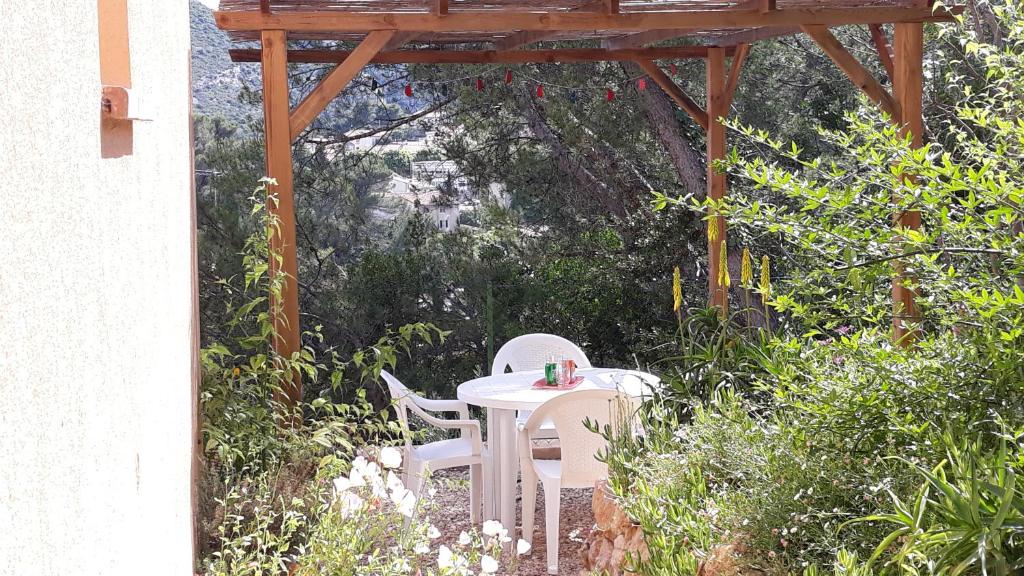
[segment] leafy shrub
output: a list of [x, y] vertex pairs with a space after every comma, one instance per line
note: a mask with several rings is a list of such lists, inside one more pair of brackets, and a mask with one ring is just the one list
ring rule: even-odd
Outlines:
[[[268, 259], [278, 257], [270, 252], [267, 239], [278, 230], [275, 218], [264, 211], [265, 182], [253, 195], [251, 216], [261, 221], [261, 231], [248, 239], [243, 257], [243, 274], [221, 281], [228, 299], [226, 341], [213, 343], [201, 351], [203, 374], [201, 394], [205, 467], [201, 485], [201, 543], [204, 568], [210, 575], [282, 573], [303, 554], [307, 540], [325, 516], [325, 470], [337, 470], [368, 445], [386, 445], [400, 439], [401, 429], [388, 418], [388, 410], [377, 410], [366, 399], [364, 385], [375, 382], [382, 367], [394, 368], [400, 353], [408, 353], [414, 343], [444, 338], [444, 334], [429, 324], [414, 324], [387, 331], [374, 344], [343, 362], [329, 347], [322, 361], [309, 344], [288, 358], [278, 354], [271, 345], [275, 337], [273, 315], [281, 312], [268, 306], [280, 292], [282, 280], [268, 277]], [[289, 408], [279, 400], [298, 373], [308, 383], [324, 382], [323, 395]], [[331, 392], [345, 387], [358, 388], [350, 405], [333, 402]], [[307, 342], [321, 340], [318, 331], [305, 335]]]
[[[1024, 423], [1024, 223], [1020, 111], [1024, 82], [1024, 20], [1016, 3], [1005, 3], [991, 13], [1007, 37], [998, 46], [982, 44], [961, 31], [965, 62], [962, 68], [983, 69], [985, 79], [970, 84], [955, 109], [956, 121], [920, 150], [887, 120], [866, 109], [850, 115], [846, 131], [820, 130], [821, 139], [838, 152], [834, 158], [806, 157], [797, 146], [786, 146], [757, 131], [734, 127], [761, 154], [747, 160], [734, 155], [720, 167], [731, 171], [741, 191], [722, 202], [691, 203], [694, 209], [723, 211], [737, 237], [772, 239], [787, 255], [766, 298], [779, 330], [765, 335], [707, 321], [700, 330], [684, 330], [683, 355], [674, 358], [684, 394], [673, 393], [664, 408], [677, 411], [672, 419], [652, 410], [645, 439], [614, 439], [610, 463], [614, 491], [648, 537], [651, 561], [635, 567], [644, 574], [699, 574], [723, 568], [814, 575], [829, 568], [837, 574], [1011, 574], [1021, 563], [1019, 442]], [[891, 306], [891, 277], [902, 270], [905, 286], [917, 293], [917, 314]], [[914, 347], [890, 341], [893, 315], [904, 316]], [[893, 212], [921, 212], [924, 226], [915, 230], [893, 225]], [[657, 198], [668, 206], [690, 201]]]

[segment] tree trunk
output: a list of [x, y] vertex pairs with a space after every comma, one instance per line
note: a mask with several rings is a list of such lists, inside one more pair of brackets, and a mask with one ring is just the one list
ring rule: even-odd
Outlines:
[[609, 213], [619, 219], [625, 219], [629, 215], [618, 194], [581, 163], [579, 159], [575, 158], [553, 129], [548, 125], [543, 113], [531, 95], [524, 90], [518, 90], [515, 95], [516, 102], [533, 134], [549, 149], [555, 162], [559, 169], [574, 180], [581, 189], [587, 192]]
[[[657, 86], [649, 81], [647, 89], [639, 92], [649, 123], [671, 159], [685, 193], [699, 199], [706, 195], [705, 168], [702, 159], [703, 155], [695, 148], [693, 143], [680, 129], [676, 114], [676, 107], [666, 94]], [[640, 76], [644, 73], [636, 63], [623, 63], [622, 67], [630, 77]]]

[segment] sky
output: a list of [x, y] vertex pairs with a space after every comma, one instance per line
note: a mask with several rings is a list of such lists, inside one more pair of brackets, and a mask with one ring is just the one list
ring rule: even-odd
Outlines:
[[217, 9], [219, 0], [199, 0], [201, 3], [214, 10], [216, 10]]

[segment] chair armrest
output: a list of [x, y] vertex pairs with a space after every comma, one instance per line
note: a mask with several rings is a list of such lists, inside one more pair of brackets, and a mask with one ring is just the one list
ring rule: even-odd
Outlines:
[[443, 429], [458, 429], [462, 430], [464, 434], [467, 432], [479, 439], [481, 435], [479, 421], [466, 418], [467, 419], [448, 420], [436, 417], [430, 414], [415, 404], [409, 404], [410, 410], [427, 423], [435, 427]]
[[439, 400], [423, 398], [418, 396], [415, 396], [410, 398], [416, 405], [424, 410], [436, 412], [455, 412], [459, 414], [461, 419], [469, 419], [468, 405], [464, 402], [457, 400]]

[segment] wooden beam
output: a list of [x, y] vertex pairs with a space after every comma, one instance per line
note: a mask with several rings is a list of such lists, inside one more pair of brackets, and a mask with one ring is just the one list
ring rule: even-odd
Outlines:
[[448, 15], [449, 11], [449, 0], [432, 0], [432, 7], [431, 12], [436, 16], [444, 16]]
[[668, 95], [704, 129], [708, 130], [708, 113], [702, 109], [688, 96], [683, 92], [681, 88], [651, 60], [637, 59], [637, 63]]
[[[544, 41], [561, 35], [564, 31], [519, 31], [508, 36], [493, 43], [496, 50], [513, 50], [531, 44]], [[607, 11], [606, 3], [613, 0], [588, 0], [570, 9], [577, 11], [588, 11], [603, 10]], [[614, 12], [618, 12], [618, 0], [614, 0], [616, 4]]]
[[[708, 126], [706, 142], [707, 150], [707, 196], [713, 200], [721, 200], [726, 194], [726, 176], [715, 169], [714, 162], [725, 158], [726, 150], [724, 118], [729, 114], [725, 101], [726, 80], [725, 71], [725, 52], [719, 48], [712, 48], [709, 52], [706, 69]], [[708, 242], [709, 305], [722, 309], [723, 313], [728, 313], [728, 289], [720, 280], [721, 251], [726, 248], [726, 223], [724, 218], [712, 212], [711, 216], [716, 219], [717, 238]]]
[[714, 41], [716, 45], [727, 47], [745, 43], [753, 44], [757, 42], [795, 34], [800, 32], [799, 26], [781, 26], [779, 27], [765, 27], [735, 32], [716, 37]]
[[776, 0], [758, 0], [758, 6], [759, 10], [762, 14], [774, 11], [777, 9], [776, 4]]
[[269, 14], [271, 11], [270, 0], [260, 0], [260, 11], [265, 14]]
[[733, 56], [725, 89], [724, 98], [725, 99], [724, 106], [727, 111], [731, 107], [735, 91], [739, 81], [740, 74], [750, 49], [750, 44], [742, 44], [738, 46], [734, 56]]
[[[289, 126], [289, 92], [287, 66], [287, 38], [285, 30], [266, 30], [261, 33], [262, 53], [263, 102], [265, 127], [266, 175], [277, 183], [268, 187], [268, 195], [276, 195], [276, 200], [268, 200], [268, 212], [278, 220], [278, 226], [269, 239], [271, 250], [279, 257], [270, 259], [270, 278], [283, 280], [279, 294], [272, 294], [270, 303], [276, 335], [273, 344], [278, 354], [289, 358], [301, 348], [301, 330], [298, 306], [296, 231], [293, 189], [292, 142]], [[297, 373], [293, 387], [285, 387], [280, 401], [290, 407], [296, 407], [301, 400], [301, 381]]]
[[[421, 36], [421, 34], [416, 32], [401, 32], [395, 34], [382, 49], [382, 51], [392, 51], [397, 50]], [[295, 61], [291, 60], [292, 54], [290, 51], [289, 56], [289, 61]]]
[[882, 108], [891, 118], [896, 119], [900, 118], [899, 105], [864, 66], [851, 54], [845, 48], [825, 26], [802, 26], [804, 32], [810, 36], [821, 49], [828, 55], [853, 83], [861, 89], [868, 97]]
[[622, 49], [637, 48], [651, 44], [680, 37], [687, 35], [691, 31], [687, 30], [671, 29], [673, 30], [653, 30], [605, 39], [602, 43], [602, 47], [615, 50]]
[[894, 80], [895, 75], [892, 50], [888, 40], [880, 24], [870, 24], [869, 28], [872, 40], [881, 61], [886, 71], [891, 84]]
[[616, 14], [620, 12], [619, 0], [602, 0], [603, 11], [608, 14]]
[[[624, 50], [607, 50], [596, 48], [496, 51], [444, 50], [416, 50], [379, 52], [370, 59], [369, 63], [378, 64], [477, 64], [500, 63], [511, 64], [565, 62], [622, 61], [672, 59], [693, 59], [706, 57], [708, 47], [696, 46]], [[343, 63], [355, 52], [341, 50], [293, 50], [288, 53], [289, 63]], [[234, 62], [260, 62], [260, 53], [259, 49], [232, 49], [228, 52]], [[731, 48], [726, 53], [734, 53]]]
[[306, 96], [291, 115], [290, 126], [291, 137], [293, 141], [313, 120], [327, 106], [395, 35], [395, 31], [377, 31], [369, 33], [356, 49], [328, 74], [313, 91]]
[[562, 31], [520, 31], [512, 34], [493, 43], [494, 48], [499, 51], [508, 50], [514, 50], [534, 43], [541, 42], [560, 35]]
[[[902, 127], [902, 133], [911, 135], [914, 148], [922, 147], [924, 129], [922, 108], [923, 92], [923, 27], [919, 24], [896, 24], [894, 38], [895, 63], [894, 89], [902, 114], [897, 121]], [[895, 261], [892, 288], [893, 312], [893, 339], [903, 345], [911, 345], [917, 338], [913, 325], [920, 322], [920, 314], [915, 302], [916, 294], [915, 290], [904, 285], [909, 279], [903, 261]], [[896, 214], [895, 220], [901, 228], [917, 230], [921, 225], [921, 213], [915, 210]], [[913, 175], [906, 175], [907, 180], [913, 180]]]
[[522, 30], [573, 31], [614, 30], [643, 32], [653, 30], [688, 30], [718, 28], [750, 28], [768, 26], [820, 25], [826, 26], [900, 22], [921, 22], [950, 21], [962, 11], [961, 7], [941, 8], [901, 7], [858, 7], [860, 8], [784, 9], [763, 14], [756, 10], [699, 10], [652, 12], [632, 12], [613, 14], [578, 11], [547, 12], [466, 10], [441, 16], [419, 12], [353, 12], [338, 10], [292, 10], [264, 14], [257, 11], [216, 11], [214, 15], [218, 26], [224, 30], [249, 31], [281, 29], [293, 32], [367, 32], [379, 30], [434, 32], [506, 32]]

